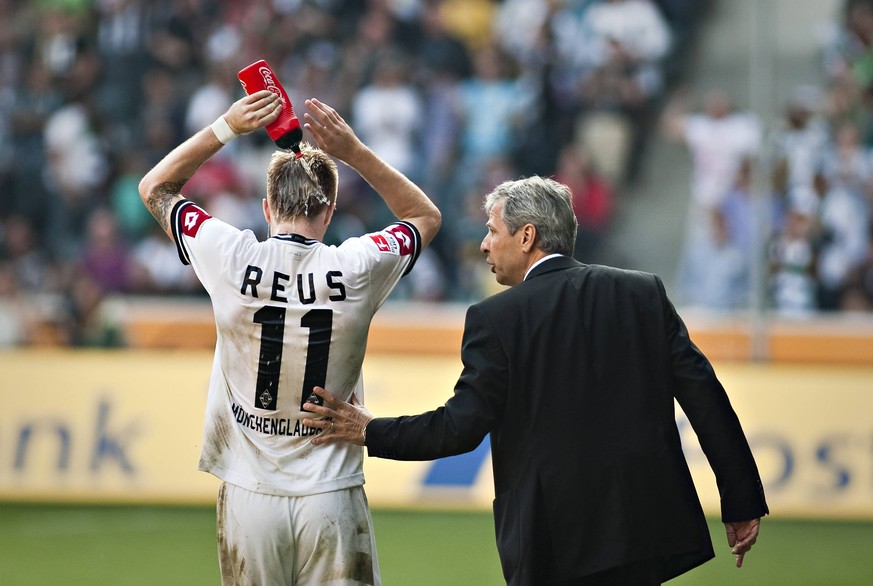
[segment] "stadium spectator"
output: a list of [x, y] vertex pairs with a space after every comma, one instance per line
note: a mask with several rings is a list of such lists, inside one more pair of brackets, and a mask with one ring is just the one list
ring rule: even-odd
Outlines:
[[[177, 82], [169, 70], [161, 66], [156, 66], [147, 70], [143, 75], [139, 85], [143, 101], [142, 108], [134, 119], [135, 148], [129, 149], [136, 151], [149, 166], [155, 164], [163, 154], [182, 141], [184, 137], [184, 124], [187, 101], [179, 90]], [[137, 201], [137, 207], [141, 206]]]
[[841, 302], [840, 298], [846, 286], [850, 274], [857, 269], [864, 259], [867, 252], [870, 226], [869, 204], [859, 193], [844, 185], [826, 185], [822, 191], [822, 198], [818, 206], [815, 226], [817, 245], [817, 309], [831, 311], [839, 309]]
[[750, 251], [741, 247], [738, 242], [732, 240], [727, 217], [722, 208], [717, 208], [711, 211], [711, 227], [707, 240], [701, 241], [692, 254], [699, 256], [698, 266], [705, 266], [706, 270], [697, 274], [695, 282], [685, 284], [684, 290], [689, 292], [688, 304], [716, 311], [731, 311], [748, 308], [750, 299], [749, 274]]
[[819, 246], [818, 279], [819, 288], [818, 307], [824, 310], [833, 310], [839, 307], [839, 296], [847, 275], [861, 262], [866, 250], [866, 243], [869, 233], [871, 203], [869, 196], [873, 190], [873, 162], [871, 158], [870, 149], [861, 144], [858, 127], [850, 122], [843, 122], [834, 129], [832, 140], [824, 147], [816, 177], [816, 193], [820, 199], [818, 203], [817, 224]]
[[472, 72], [472, 63], [470, 53], [465, 44], [449, 30], [445, 21], [444, 2], [427, 0], [422, 8], [421, 23], [422, 38], [417, 46], [415, 62], [417, 66], [413, 77], [421, 92], [424, 124], [419, 129], [421, 149], [421, 168], [422, 184], [435, 199], [438, 205], [442, 205], [442, 194], [451, 188], [451, 181], [457, 156], [458, 122], [454, 115], [455, 100], [461, 80], [468, 78]]
[[226, 62], [218, 61], [206, 63], [206, 77], [203, 83], [193, 91], [189, 99], [186, 108], [184, 127], [188, 134], [192, 134], [210, 123], [223, 113], [226, 104], [232, 101], [239, 89], [239, 85], [236, 76], [237, 71]]
[[495, 160], [512, 156], [524, 113], [530, 110], [532, 97], [529, 87], [525, 86], [512, 69], [512, 61], [495, 45], [487, 45], [475, 51], [473, 58], [473, 77], [463, 81], [458, 89], [456, 112], [460, 124], [459, 157], [456, 184], [463, 190], [481, 176], [488, 164]]
[[[744, 160], [737, 172], [737, 176], [732, 187], [726, 194], [723, 200], [715, 210], [722, 216], [727, 239], [737, 248], [742, 251], [743, 256], [750, 260], [755, 252], [754, 246], [758, 243], [753, 231], [755, 229], [752, 179], [753, 165], [750, 160]], [[777, 211], [773, 210], [763, 218], [765, 234], [768, 238], [773, 232], [777, 221]]]
[[648, 0], [604, 0], [592, 4], [582, 15], [579, 28], [583, 34], [564, 39], [559, 35], [556, 41], [560, 51], [564, 46], [570, 62], [581, 70], [578, 84], [581, 103], [596, 110], [616, 111], [627, 119], [630, 137], [622, 178], [632, 183], [639, 178], [643, 151], [653, 118], [655, 103], [664, 90], [664, 80], [662, 64], [670, 49], [671, 31], [658, 7]]
[[690, 111], [687, 91], [678, 92], [663, 114], [663, 122], [667, 137], [686, 146], [692, 158], [693, 168], [691, 182], [692, 204], [702, 207], [711, 208], [718, 205], [734, 182], [743, 161], [755, 157], [761, 141], [761, 132], [759, 123], [754, 115], [736, 110], [729, 95], [724, 90], [711, 90], [704, 96], [702, 112]]
[[16, 289], [27, 295], [33, 295], [40, 292], [55, 291], [59, 289], [60, 283], [56, 275], [57, 272], [51, 258], [39, 244], [38, 234], [32, 222], [25, 216], [16, 214], [8, 217], [0, 225], [0, 260], [4, 261], [14, 272], [16, 279]]
[[440, 0], [444, 19], [447, 27], [452, 33], [463, 41], [470, 51], [475, 51], [484, 46], [494, 43], [498, 35], [492, 30], [495, 13], [501, 3], [490, 0]]
[[201, 295], [206, 294], [191, 267], [180, 263], [177, 249], [156, 223], [152, 221], [149, 233], [137, 241], [131, 253], [133, 280], [132, 287], [136, 293], [154, 295]]
[[778, 189], [790, 191], [807, 190], [813, 188], [813, 176], [820, 163], [823, 151], [829, 139], [829, 128], [821, 113], [824, 99], [817, 88], [805, 86], [795, 90], [785, 109], [781, 127], [776, 130], [773, 142], [774, 172], [784, 176], [784, 182]]
[[96, 50], [96, 41], [91, 35], [90, 7], [84, 2], [46, 2], [35, 8], [36, 30], [28, 50], [37, 62], [48, 70], [68, 98], [73, 99], [82, 99], [86, 93], [92, 91], [99, 76], [101, 67], [100, 57]]
[[51, 199], [47, 213], [49, 221], [47, 228], [53, 235], [52, 241], [53, 253], [59, 258], [74, 259], [81, 249], [89, 214], [100, 202], [110, 171], [110, 163], [102, 136], [98, 131], [94, 111], [88, 102], [71, 102], [52, 113], [47, 120], [44, 129], [44, 140], [47, 166], [44, 175]]
[[50, 71], [35, 60], [30, 60], [22, 70], [20, 83], [12, 85], [6, 90], [8, 97], [8, 122], [12, 155], [8, 170], [9, 176], [8, 189], [0, 199], [0, 216], [11, 214], [23, 214], [42, 230], [46, 228], [45, 210], [51, 205], [51, 197], [45, 179], [47, 156], [43, 132], [47, 121], [65, 103], [63, 94], [54, 82]]
[[283, 78], [288, 79], [290, 83], [286, 85], [286, 89], [293, 104], [302, 104], [307, 97], [315, 95], [324, 96], [326, 101], [331, 97], [331, 103], [340, 103], [340, 99], [347, 95], [344, 89], [340, 87], [340, 78], [339, 74], [341, 49], [336, 43], [328, 40], [319, 40], [309, 45], [300, 57], [285, 65], [288, 72], [287, 77], [283, 72]]
[[425, 0], [422, 4], [421, 13], [419, 18], [421, 37], [417, 43], [416, 52], [417, 60], [424, 70], [417, 75], [432, 76], [446, 75], [456, 79], [468, 77], [472, 71], [472, 65], [469, 50], [462, 40], [449, 29], [446, 20], [446, 12], [443, 0]]
[[28, 342], [30, 334], [33, 330], [32, 322], [34, 310], [33, 306], [26, 298], [19, 285], [18, 277], [11, 262], [0, 258], [0, 349], [18, 346]]
[[[556, 44], [556, 32], [561, 26], [561, 4], [548, 2], [509, 2], [502, 5], [498, 25], [505, 31], [517, 26], [521, 29], [529, 29], [531, 34], [518, 34], [521, 44], [513, 41], [516, 34], [508, 32], [498, 37], [500, 43], [516, 61], [527, 93], [531, 95], [530, 104], [520, 122], [514, 145], [514, 163], [522, 176], [537, 175], [548, 175], [554, 172], [561, 149], [575, 139], [580, 111], [584, 111], [575, 89], [576, 78], [574, 68], [568, 67]], [[607, 169], [597, 161], [601, 171]], [[576, 3], [575, 8], [588, 4]]]
[[73, 267], [68, 276], [63, 292], [62, 310], [56, 315], [58, 333], [66, 345], [78, 347], [117, 348], [125, 345], [121, 307], [117, 302], [110, 299], [100, 284], [84, 271]]
[[718, 208], [733, 185], [743, 164], [755, 158], [761, 141], [759, 123], [753, 115], [735, 110], [727, 93], [721, 90], [712, 90], [706, 94], [702, 112], [696, 113], [690, 112], [687, 93], [680, 91], [664, 111], [662, 123], [668, 137], [687, 146], [692, 159], [691, 196], [686, 224], [686, 234], [678, 270], [680, 287], [677, 296], [683, 303], [694, 298], [694, 283], [707, 268], [706, 259], [700, 257], [699, 250], [712, 242], [712, 213]]
[[139, 180], [148, 167], [147, 159], [141, 151], [125, 151], [116, 155], [115, 172], [108, 188], [108, 202], [115, 216], [121, 231], [125, 236], [126, 241], [131, 244], [144, 237], [152, 225], [151, 217], [142, 207], [137, 188]]
[[455, 271], [453, 299], [467, 303], [471, 303], [487, 296], [491, 291], [490, 285], [493, 281], [488, 267], [483, 265], [479, 248], [482, 236], [482, 226], [487, 219], [482, 208], [481, 195], [485, 181], [471, 187], [467, 193], [462, 196], [464, 211], [452, 225], [453, 234], [452, 239], [455, 245], [454, 254], [450, 265]]
[[653, 0], [668, 23], [671, 31], [671, 48], [663, 63], [665, 82], [668, 87], [674, 87], [681, 84], [690, 69], [689, 62], [696, 57], [694, 49], [694, 45], [697, 40], [701, 22], [709, 13], [710, 7], [714, 4], [713, 0]]
[[556, 180], [568, 186], [572, 194], [572, 203], [578, 226], [578, 232], [574, 252], [574, 257], [584, 262], [595, 262], [603, 239], [608, 232], [615, 208], [615, 195], [611, 183], [599, 173], [595, 166], [590, 153], [587, 149], [575, 144], [564, 146], [560, 154], [555, 175]]
[[[409, 82], [406, 60], [397, 51], [396, 44], [380, 52], [373, 62], [369, 82], [365, 83], [352, 98], [350, 116], [364, 141], [382, 158], [415, 181], [420, 181], [421, 157], [420, 143], [422, 128], [423, 106], [418, 89]], [[356, 178], [347, 184], [357, 186], [358, 195], [354, 210], [369, 229], [375, 229], [390, 220], [389, 213], [381, 203], [380, 199], [368, 185]]]
[[116, 148], [130, 148], [138, 145], [136, 130], [137, 116], [131, 116], [131, 112], [140, 112], [143, 105], [143, 93], [139, 84], [151, 62], [148, 48], [149, 36], [147, 3], [137, 0], [103, 0], [93, 4], [96, 15], [95, 32], [96, 48], [100, 63], [100, 75], [93, 90], [95, 103], [107, 129], [107, 140]]
[[[140, 205], [131, 206], [131, 180], [185, 138], [185, 113], [209, 109], [213, 70], [225, 99], [241, 95], [234, 73], [244, 65], [264, 56], [277, 69], [296, 105], [310, 95], [324, 96], [351, 119], [352, 98], [374, 79], [375, 65], [387, 54], [402, 53], [411, 74], [409, 81], [422, 100], [415, 172], [446, 214], [445, 228], [433, 245], [448, 298], [469, 299], [455, 256], [465, 245], [462, 226], [470, 224], [464, 197], [482, 183], [462, 162], [464, 119], [453, 118], [463, 90], [482, 81], [472, 74], [472, 55], [496, 44], [508, 57], [504, 78], [516, 88], [517, 110], [494, 167], [512, 168], [512, 177], [555, 174], [561, 150], [574, 142], [591, 146], [601, 173], [608, 178], [622, 174], [603, 162], [623, 158], [624, 139], [641, 128], [616, 113], [616, 102], [600, 92], [596, 104], [581, 100], [580, 85], [594, 69], [592, 58], [607, 53], [582, 51], [582, 47], [606, 46], [593, 35], [594, 30], [641, 30], [624, 41], [657, 56], [667, 39], [667, 52], [645, 64], [646, 74], [611, 68], [612, 79], [650, 80], [652, 109], [686, 70], [696, 29], [711, 0], [575, 0], [571, 3], [534, 0], [416, 0], [411, 2], [339, 0], [324, 2], [145, 2], [141, 0], [108, 0], [99, 2], [0, 2], [0, 134], [8, 136], [0, 145], [0, 218], [23, 215], [39, 233], [53, 233], [35, 244], [47, 257], [59, 259], [58, 273], [77, 265], [89, 216], [96, 209], [110, 205], [132, 246], [145, 238]], [[868, 0], [846, 0], [834, 36], [824, 51], [822, 96], [806, 86], [793, 93], [774, 142], [786, 183], [774, 195], [784, 210], [814, 196], [812, 188], [802, 188], [824, 151], [823, 139], [835, 138], [842, 123], [854, 124], [862, 147], [873, 147], [873, 113], [869, 99], [873, 4]], [[345, 236], [381, 226], [379, 206], [365, 184], [341, 166], [347, 193], [326, 238], [340, 243]], [[235, 203], [263, 196], [261, 171], [273, 146], [263, 132], [231, 145], [242, 188]], [[598, 14], [625, 10], [634, 18], [604, 19], [589, 31], [582, 23]], [[622, 207], [620, 177], [614, 183], [616, 212]], [[480, 296], [491, 290], [475, 286]]]
[[792, 208], [788, 212], [782, 229], [775, 236], [768, 249], [769, 274], [768, 287], [772, 306], [778, 315], [795, 318], [809, 317], [817, 308], [816, 295], [816, 258], [813, 242], [814, 212], [798, 208]]
[[338, 111], [350, 111], [352, 101], [358, 90], [371, 82], [377, 62], [384, 54], [397, 52], [404, 53], [411, 48], [399, 44], [404, 35], [400, 31], [401, 25], [391, 12], [378, 2], [368, 3], [366, 12], [359, 19], [353, 35], [343, 46], [340, 60], [339, 85], [343, 92], [337, 105]]
[[834, 127], [831, 139], [822, 149], [821, 155], [815, 170], [820, 173], [831, 188], [843, 188], [865, 197], [873, 181], [873, 163], [870, 149], [864, 146], [860, 139], [860, 133], [856, 124], [848, 121], [843, 121]]
[[371, 82], [365, 85], [357, 92], [352, 101], [351, 114], [362, 140], [387, 162], [402, 173], [415, 179], [420, 167], [420, 140], [423, 110], [420, 96], [408, 79], [408, 65], [400, 54], [393, 52], [384, 52], [376, 61]]
[[129, 245], [124, 235], [120, 232], [116, 217], [109, 208], [102, 207], [95, 210], [88, 216], [85, 241], [81, 253], [80, 272], [105, 294], [130, 292], [133, 277]]
[[203, 75], [197, 70], [202, 66], [204, 57], [202, 50], [209, 30], [214, 26], [217, 5], [211, 4], [207, 5], [197, 0], [183, 0], [185, 1], [152, 3], [152, 8], [148, 46], [152, 59], [157, 66], [161, 66], [172, 72], [174, 78], [187, 94], [194, 90], [194, 83]]
[[208, 206], [212, 215], [242, 230], [250, 230], [260, 237], [266, 237], [266, 230], [263, 224], [263, 213], [258, 199], [249, 193], [239, 172], [236, 160], [229, 157], [225, 156], [216, 156], [205, 162], [186, 183], [189, 197]]
[[[493, 27], [496, 34], [494, 41], [509, 55], [521, 64], [531, 64], [540, 54], [544, 44], [549, 42], [549, 28], [552, 22], [552, 17], [557, 7], [547, 0], [505, 0], [498, 5], [494, 18]], [[579, 2], [574, 5], [590, 4], [590, 2]]]
[[[7, 193], [12, 189], [12, 166], [15, 156], [14, 150], [11, 138], [10, 117], [11, 104], [10, 92], [5, 92], [0, 86], [0, 192]], [[15, 208], [14, 199], [4, 197], [0, 202], [0, 217], [7, 215]]]
[[862, 261], [848, 276], [842, 297], [840, 309], [845, 311], [864, 312], [873, 311], [873, 225], [871, 225], [871, 232], [868, 236], [866, 252]]
[[869, 87], [873, 81], [873, 72], [870, 49], [873, 45], [873, 4], [868, 0], [845, 0], [842, 9], [842, 19], [835, 33], [825, 47], [824, 54], [824, 72], [831, 82], [839, 80], [858, 87]]

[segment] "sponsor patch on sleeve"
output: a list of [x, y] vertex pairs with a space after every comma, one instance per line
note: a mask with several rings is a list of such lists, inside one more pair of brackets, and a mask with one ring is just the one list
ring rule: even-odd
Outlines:
[[410, 227], [405, 224], [395, 224], [378, 233], [370, 234], [368, 236], [375, 244], [377, 248], [380, 252], [404, 256], [414, 255], [416, 251], [416, 237]]
[[415, 236], [409, 226], [402, 224], [398, 224], [389, 228], [387, 231], [393, 235], [397, 242], [399, 247], [399, 254], [402, 256], [407, 256], [413, 254], [415, 251]]
[[386, 237], [383, 233], [378, 233], [374, 234], [370, 234], [369, 237], [376, 245], [380, 252], [389, 253], [392, 251], [391, 245]]
[[191, 237], [196, 237], [200, 227], [206, 220], [212, 218], [209, 214], [199, 207], [195, 205], [187, 205], [181, 212], [179, 220], [181, 230], [184, 235]]

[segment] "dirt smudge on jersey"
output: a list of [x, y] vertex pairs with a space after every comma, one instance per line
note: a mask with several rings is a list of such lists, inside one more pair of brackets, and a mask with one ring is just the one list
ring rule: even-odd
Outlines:
[[222, 454], [229, 448], [230, 444], [231, 423], [223, 413], [217, 417], [211, 426], [206, 429], [206, 436], [201, 457], [201, 464], [208, 469], [217, 464], [221, 459]]

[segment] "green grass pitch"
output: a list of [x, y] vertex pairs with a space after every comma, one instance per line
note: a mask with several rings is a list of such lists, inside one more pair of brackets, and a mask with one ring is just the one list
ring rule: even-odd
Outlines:
[[[0, 582], [6, 586], [79, 585], [185, 585], [218, 584], [214, 510], [204, 507], [107, 506], [45, 505], [0, 503]], [[673, 581], [672, 585], [697, 585], [818, 586], [823, 585], [860, 586], [873, 584], [873, 522], [798, 521], [765, 518], [760, 538], [742, 570], [734, 569], [721, 524], [713, 520], [710, 525], [717, 551], [717, 559]], [[495, 547], [490, 512], [413, 511], [377, 509], [373, 513], [383, 583], [387, 586], [498, 586], [503, 584]]]

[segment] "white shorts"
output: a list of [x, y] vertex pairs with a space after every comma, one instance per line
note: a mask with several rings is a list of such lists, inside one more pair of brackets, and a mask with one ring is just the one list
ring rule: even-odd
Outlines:
[[219, 560], [223, 586], [267, 586], [282, 585], [291, 586], [324, 585], [347, 586], [381, 586], [371, 517], [363, 486], [312, 495], [296, 497], [273, 496], [252, 492], [222, 481], [217, 502], [217, 525]]

